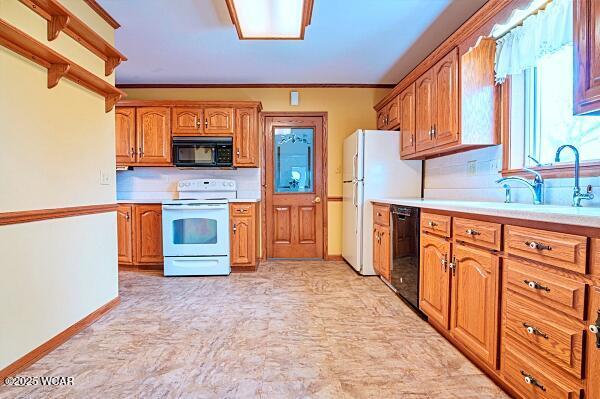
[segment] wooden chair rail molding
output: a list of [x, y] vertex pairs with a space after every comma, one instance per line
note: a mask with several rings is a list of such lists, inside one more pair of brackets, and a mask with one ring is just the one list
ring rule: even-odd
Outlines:
[[47, 40], [51, 41], [57, 38], [59, 34], [63, 31], [92, 52], [105, 61], [105, 75], [109, 76], [120, 63], [127, 60], [127, 58], [98, 34], [60, 3], [56, 0], [19, 0], [24, 4], [30, 8], [40, 16], [47, 20]]
[[100, 205], [96, 205], [80, 206], [60, 208], [22, 211], [0, 213], [0, 226], [4, 225], [19, 224], [52, 219], [78, 216], [112, 212], [117, 210], [117, 204], [104, 204]]
[[13, 376], [24, 370], [31, 365], [64, 343], [72, 337], [80, 332], [98, 320], [114, 308], [120, 304], [120, 297], [117, 297], [107, 303], [91, 313], [79, 321], [58, 334], [35, 349], [20, 358], [0, 371], [0, 381], [9, 376]]
[[11, 25], [4, 20], [0, 18], [0, 44], [22, 56], [31, 60], [44, 67], [48, 70], [48, 88], [53, 88], [59, 83], [60, 79], [64, 77], [104, 97], [105, 99], [105, 112], [110, 112], [118, 101], [125, 96], [124, 92], [92, 73], [61, 55], [42, 43]]

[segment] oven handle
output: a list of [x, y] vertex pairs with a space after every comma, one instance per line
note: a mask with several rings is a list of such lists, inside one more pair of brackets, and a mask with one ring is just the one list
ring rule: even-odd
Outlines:
[[225, 209], [227, 208], [227, 204], [222, 204], [224, 205], [163, 205], [163, 210], [189, 210], [193, 211], [198, 210], [214, 210]]

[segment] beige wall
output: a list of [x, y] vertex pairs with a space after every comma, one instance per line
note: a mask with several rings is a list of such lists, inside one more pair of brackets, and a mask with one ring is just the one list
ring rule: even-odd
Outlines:
[[[0, 211], [5, 212], [111, 203], [115, 203], [114, 138], [114, 113], [104, 113], [104, 98], [65, 79], [52, 89], [47, 89], [47, 70], [1, 46], [0, 48]], [[3, 307], [0, 317], [0, 370], [111, 300], [118, 295], [116, 248], [116, 219], [114, 213], [108, 213], [0, 227], [0, 301]], [[0, 0], [0, 14], [3, 19], [87, 69], [104, 78], [104, 65], [102, 60], [63, 33], [53, 42], [46, 41], [46, 21], [17, 0]], [[114, 31], [81, 0], [60, 0], [64, 5], [110, 42], [114, 42]], [[100, 172], [109, 175], [109, 185], [100, 185]]]
[[[300, 106], [289, 106], [289, 97], [291, 89], [283, 88], [206, 88], [204, 89], [127, 89], [128, 99], [176, 99], [199, 100], [253, 100], [262, 102], [263, 110], [268, 112], [277, 111], [303, 111], [328, 112], [328, 196], [342, 196], [342, 140], [358, 128], [375, 129], [376, 117], [373, 106], [388, 93], [388, 89], [358, 88], [310, 88], [298, 89], [300, 96]], [[329, 225], [328, 250], [329, 254], [341, 254], [341, 241], [342, 209], [341, 202], [330, 202], [328, 209], [328, 221]]]

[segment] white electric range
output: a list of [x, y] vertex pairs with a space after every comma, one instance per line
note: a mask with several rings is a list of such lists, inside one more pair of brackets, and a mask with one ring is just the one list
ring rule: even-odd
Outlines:
[[236, 182], [232, 180], [213, 179], [180, 180], [177, 187], [179, 199], [163, 201], [162, 212], [164, 267], [164, 276], [228, 275], [230, 270], [229, 209], [228, 200], [237, 197]]

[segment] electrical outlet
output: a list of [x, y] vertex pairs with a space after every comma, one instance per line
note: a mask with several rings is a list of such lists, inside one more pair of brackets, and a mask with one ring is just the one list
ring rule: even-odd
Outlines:
[[467, 175], [470, 176], [475, 176], [477, 172], [477, 161], [468, 161], [467, 166]]
[[102, 169], [100, 172], [100, 184], [103, 185], [110, 185], [110, 175], [104, 171]]

